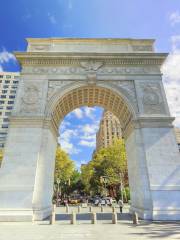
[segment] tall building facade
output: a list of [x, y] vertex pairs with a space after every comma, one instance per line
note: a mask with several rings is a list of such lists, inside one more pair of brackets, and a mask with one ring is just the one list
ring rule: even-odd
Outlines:
[[97, 151], [101, 148], [110, 146], [113, 142], [113, 139], [117, 138], [121, 138], [122, 136], [121, 126], [119, 120], [114, 114], [109, 111], [105, 110], [103, 114], [103, 116], [100, 122], [100, 126], [98, 131], [96, 135], [96, 151]]
[[179, 149], [180, 152], [180, 128], [175, 127], [175, 133], [177, 142]]
[[0, 72], [0, 149], [3, 149], [5, 145], [6, 138], [8, 130], [9, 122], [9, 118], [11, 114], [13, 108], [16, 95], [17, 87], [18, 89], [19, 78], [20, 74], [17, 72]]

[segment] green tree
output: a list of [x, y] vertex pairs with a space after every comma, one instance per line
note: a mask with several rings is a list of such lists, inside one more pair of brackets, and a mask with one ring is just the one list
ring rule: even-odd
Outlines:
[[0, 153], [0, 167], [3, 159], [3, 150], [1, 148]]
[[56, 151], [55, 168], [55, 188], [56, 194], [66, 194], [68, 193], [68, 189], [70, 184], [70, 180], [75, 170], [75, 165], [73, 161], [69, 158], [69, 155], [58, 146]]
[[112, 145], [106, 148], [102, 148], [95, 154], [93, 159], [82, 169], [82, 177], [85, 187], [89, 192], [92, 191], [95, 193], [101, 193], [105, 186], [104, 185], [103, 179], [106, 180], [106, 186], [113, 191], [118, 191], [117, 187], [120, 186], [120, 188], [121, 192], [122, 192], [125, 185], [127, 185], [128, 180], [127, 179], [127, 164], [125, 147], [124, 140], [122, 139], [115, 139]]
[[72, 175], [70, 180], [70, 184], [69, 193], [72, 193], [76, 191], [78, 193], [83, 193], [84, 186], [81, 179], [81, 174], [78, 170], [74, 170], [73, 174]]

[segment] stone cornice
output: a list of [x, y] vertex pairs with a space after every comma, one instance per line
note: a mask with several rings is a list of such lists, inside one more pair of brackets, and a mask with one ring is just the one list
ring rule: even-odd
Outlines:
[[37, 116], [25, 117], [22, 116], [22, 117], [11, 116], [10, 119], [10, 127], [33, 128], [49, 128], [51, 130], [55, 137], [58, 137], [59, 135], [57, 129], [54, 125], [50, 118], [38, 117]]
[[140, 117], [136, 119], [135, 119], [132, 121], [135, 128], [155, 128], [159, 127], [157, 128], [168, 127], [173, 127], [173, 126], [172, 122], [176, 119], [174, 117], [164, 116], [160, 117], [162, 116], [143, 116], [145, 117]]
[[90, 43], [88, 42], [93, 42], [97, 44], [98, 43], [110, 43], [108, 44], [117, 43], [144, 43], [149, 44], [149, 43], [153, 44], [155, 41], [155, 39], [143, 39], [125, 38], [26, 38], [27, 42], [32, 43], [52, 43], [73, 42], [73, 43], [76, 42], [78, 43], [81, 42], [85, 43], [84, 42]]
[[162, 65], [166, 58], [168, 54], [166, 53], [129, 53], [107, 54], [102, 54], [104, 53], [99, 54], [87, 53], [78, 54], [72, 53], [54, 53], [40, 52], [42, 53], [36, 52], [15, 52], [15, 55], [21, 65], [30, 66], [38, 65], [43, 66], [51, 65], [54, 66], [60, 65], [65, 66], [81, 66], [81, 61], [86, 61], [103, 62], [105, 66], [106, 65], [111, 66], [123, 66], [130, 65], [134, 66], [153, 65]]

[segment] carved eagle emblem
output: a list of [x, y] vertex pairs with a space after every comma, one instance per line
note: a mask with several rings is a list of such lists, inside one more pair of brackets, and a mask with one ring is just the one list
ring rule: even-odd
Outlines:
[[81, 67], [82, 67], [87, 71], [96, 71], [101, 67], [103, 67], [101, 66], [105, 63], [96, 61], [91, 60], [93, 61], [86, 61], [80, 62]]

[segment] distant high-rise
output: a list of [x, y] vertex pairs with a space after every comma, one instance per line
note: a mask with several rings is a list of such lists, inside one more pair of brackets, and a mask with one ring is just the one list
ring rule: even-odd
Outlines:
[[180, 128], [175, 127], [175, 133], [177, 142], [179, 149], [180, 152]]
[[8, 130], [9, 122], [9, 117], [11, 114], [13, 108], [16, 95], [17, 87], [18, 87], [19, 79], [20, 74], [17, 72], [0, 72], [0, 149], [4, 148], [5, 143]]
[[122, 136], [121, 126], [119, 120], [114, 114], [109, 111], [105, 110], [107, 111], [104, 111], [103, 116], [100, 122], [100, 126], [98, 131], [96, 135], [96, 151], [97, 151], [101, 148], [110, 146], [113, 142], [113, 139], [117, 138], [121, 138]]

